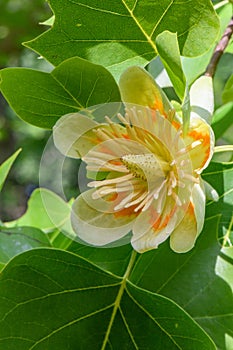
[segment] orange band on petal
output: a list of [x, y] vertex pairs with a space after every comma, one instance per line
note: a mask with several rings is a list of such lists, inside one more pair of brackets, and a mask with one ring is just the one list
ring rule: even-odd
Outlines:
[[162, 115], [166, 115], [165, 114], [164, 108], [162, 100], [155, 99], [154, 104], [151, 106], [150, 107], [155, 110], [158, 110]]
[[133, 210], [138, 206], [136, 205], [132, 206], [128, 208], [125, 208], [114, 213], [115, 218], [117, 218], [126, 217], [126, 216], [130, 218], [132, 215], [137, 216], [139, 215], [140, 211], [137, 212], [137, 213]]
[[177, 131], [181, 126], [181, 124], [177, 121], [173, 119], [172, 124], [175, 128]]
[[190, 202], [188, 207], [187, 210], [187, 214], [191, 216], [194, 216], [194, 205]]
[[191, 149], [188, 152], [192, 161], [193, 169], [199, 171], [203, 170], [207, 165], [213, 152], [214, 136], [213, 132], [211, 128], [205, 121], [198, 117], [193, 116], [190, 121], [190, 129], [187, 135], [184, 135], [184, 141], [186, 145], [191, 145]]
[[196, 140], [198, 140], [202, 141], [203, 146], [208, 146], [210, 143], [210, 135], [206, 133], [206, 134], [201, 133], [195, 130], [193, 130], [187, 134], [189, 135], [189, 136]]

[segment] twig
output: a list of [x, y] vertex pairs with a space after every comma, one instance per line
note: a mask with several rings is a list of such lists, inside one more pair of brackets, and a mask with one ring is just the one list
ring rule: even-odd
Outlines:
[[204, 75], [207, 76], [213, 77], [216, 71], [217, 65], [226, 48], [229, 43], [231, 37], [233, 33], [233, 17], [232, 17], [222, 37], [216, 47], [214, 51], [209, 64]]

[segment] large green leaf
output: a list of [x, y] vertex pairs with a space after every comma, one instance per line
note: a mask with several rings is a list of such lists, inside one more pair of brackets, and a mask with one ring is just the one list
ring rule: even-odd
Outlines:
[[204, 53], [217, 37], [219, 26], [219, 21], [213, 9], [211, 1], [207, 0], [194, 0], [190, 1], [168, 0], [161, 1], [157, 0], [111, 0], [85, 0], [81, 2], [77, 0], [72, 1], [66, 0], [50, 0], [49, 3], [55, 15], [55, 22], [53, 27], [44, 34], [25, 44], [39, 53], [52, 63], [56, 65], [70, 57], [79, 56], [96, 63], [104, 65], [116, 75], [129, 66], [136, 64], [145, 64], [157, 55], [155, 40], [156, 36], [165, 30], [177, 33], [181, 53], [186, 56], [195, 56]]
[[19, 149], [10, 157], [6, 160], [0, 166], [0, 191], [1, 191], [8, 174], [14, 162], [18, 155], [21, 151], [21, 149]]
[[[225, 238], [229, 238], [231, 229], [233, 206], [233, 164], [229, 165], [211, 163], [204, 175], [205, 180], [210, 182], [217, 190], [221, 199], [217, 202], [208, 202], [207, 207], [205, 226], [197, 241], [196, 246], [189, 252], [185, 254], [177, 254], [171, 251], [168, 242], [163, 243], [158, 250], [149, 252], [140, 256], [131, 277], [132, 282], [143, 288], [170, 298], [176, 302], [193, 316], [192, 317], [209, 333], [216, 343], [219, 350], [231, 350], [231, 348], [227, 348], [225, 342], [225, 334], [233, 338], [233, 298], [232, 291], [233, 285], [230, 276], [232, 272], [233, 262], [232, 258], [226, 257], [226, 248], [222, 248], [218, 241], [218, 235]], [[228, 248], [227, 254], [232, 254], [232, 248]], [[225, 239], [225, 245], [228, 239]]]
[[64, 233], [55, 231], [55, 233], [50, 233], [49, 235], [51, 238], [51, 243], [53, 247], [59, 249], [63, 249], [73, 253], [88, 260], [106, 271], [119, 275], [123, 275], [129, 261], [132, 251], [132, 247], [130, 243], [125, 245], [114, 247], [95, 247], [87, 245], [85, 242], [81, 243], [75, 240], [76, 237], [71, 237]]
[[[133, 283], [153, 292], [163, 295], [172, 299], [192, 315], [197, 322], [207, 331], [217, 344], [219, 350], [228, 350], [225, 345], [225, 334], [233, 336], [232, 326], [233, 320], [233, 300], [231, 286], [220, 277], [216, 272], [216, 264], [221, 254], [221, 248], [216, 239], [218, 226], [218, 217], [214, 216], [206, 221], [204, 229], [195, 247], [190, 253], [183, 254], [176, 254], [171, 251], [167, 242], [160, 247], [157, 252], [149, 252], [142, 255], [138, 261], [132, 276]], [[232, 263], [224, 268], [229, 268]]]
[[16, 227], [14, 228], [0, 227], [0, 267], [5, 265], [8, 261], [16, 255], [22, 252], [32, 249], [40, 247], [49, 247], [50, 243], [46, 234], [39, 230], [33, 227]]
[[69, 251], [92, 262], [104, 270], [118, 275], [123, 276], [124, 272], [126, 269], [129, 262], [132, 251], [132, 247], [130, 244], [121, 246], [121, 247], [108, 248], [92, 247], [81, 244], [77, 242], [73, 241], [68, 248], [68, 252]]
[[21, 118], [27, 122], [34, 125], [45, 128], [51, 128], [60, 117], [68, 113], [75, 112], [81, 109], [103, 103], [120, 101], [120, 95], [117, 84], [109, 72], [101, 66], [89, 62], [77, 57], [64, 61], [50, 73], [42, 72], [30, 69], [20, 68], [8, 68], [1, 71], [0, 76], [0, 89], [10, 105]]
[[210, 339], [194, 321], [180, 308], [172, 301], [164, 297], [144, 290], [132, 284], [128, 279], [136, 253], [132, 254], [130, 261], [123, 277], [119, 277], [105, 272], [86, 260], [67, 252], [56, 250], [37, 249], [22, 254], [13, 259], [2, 272], [0, 278], [0, 349], [34, 350], [101, 349], [142, 349], [173, 350], [178, 349], [189, 350], [214, 350], [215, 346]]

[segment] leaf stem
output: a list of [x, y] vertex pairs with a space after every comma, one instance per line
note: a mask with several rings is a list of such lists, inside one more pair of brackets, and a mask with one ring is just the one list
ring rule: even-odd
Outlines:
[[214, 153], [226, 152], [233, 151], [233, 145], [223, 145], [221, 146], [215, 146], [214, 149]]
[[135, 261], [137, 254], [138, 253], [134, 250], [133, 250], [126, 270], [124, 275], [122, 279], [121, 285], [116, 298], [113, 309], [110, 321], [105, 336], [101, 350], [104, 350], [106, 347], [109, 337], [114, 320], [118, 309], [120, 305], [120, 302], [124, 292], [127, 280], [134, 266]]
[[216, 71], [217, 66], [220, 59], [229, 43], [231, 37], [233, 33], [233, 17], [232, 17], [224, 33], [216, 47], [214, 51], [209, 64], [206, 70], [205, 75], [213, 78]]
[[218, 3], [215, 5], [214, 6], [215, 11], [220, 8], [224, 6], [229, 3], [229, 0], [225, 0], [221, 1], [220, 3]]
[[123, 277], [124, 280], [128, 279], [129, 276], [131, 272], [133, 267], [134, 267], [134, 263], [137, 256], [137, 253], [134, 249], [131, 254], [130, 260], [125, 273]]

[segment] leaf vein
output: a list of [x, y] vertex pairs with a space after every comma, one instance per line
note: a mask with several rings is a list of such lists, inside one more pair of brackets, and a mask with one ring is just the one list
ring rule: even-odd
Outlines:
[[36, 346], [46, 340], [53, 336], [55, 334], [72, 325], [81, 321], [85, 319], [93, 316], [97, 314], [107, 310], [113, 306], [113, 304], [109, 305], [105, 306], [107, 307], [102, 308], [91, 313], [74, 320], [65, 324], [62, 326], [56, 329], [52, 332], [46, 336], [42, 338], [33, 344], [29, 349], [30, 350], [32, 350]]
[[[121, 0], [123, 4], [128, 11], [135, 23], [147, 40], [147, 41], [152, 47], [155, 53], [157, 53], [156, 45], [155, 44], [152, 40], [151, 38], [146, 32], [143, 28], [138, 20], [134, 15], [132, 11], [127, 5], [125, 1], [126, 0]], [[175, 0], [171, 0], [173, 1]]]
[[119, 310], [123, 321], [127, 330], [127, 332], [128, 332], [132, 342], [136, 350], [139, 350], [139, 347], [137, 345], [135, 340], [134, 339], [133, 335], [127, 322], [124, 315], [122, 310], [120, 306], [119, 309]]
[[170, 8], [174, 3], [174, 0], [172, 0], [170, 4], [168, 4], [167, 8], [166, 8], [161, 16], [158, 20], [151, 32], [149, 37], [152, 38], [153, 35], [155, 31], [159, 25], [162, 21], [164, 17]]
[[90, 6], [91, 5], [84, 4], [80, 2], [75, 2], [71, 0], [69, 0], [69, 2], [82, 7], [88, 8], [88, 9], [100, 12], [111, 14], [118, 16], [125, 17], [130, 17], [129, 15], [123, 14], [108, 10], [103, 9]]

